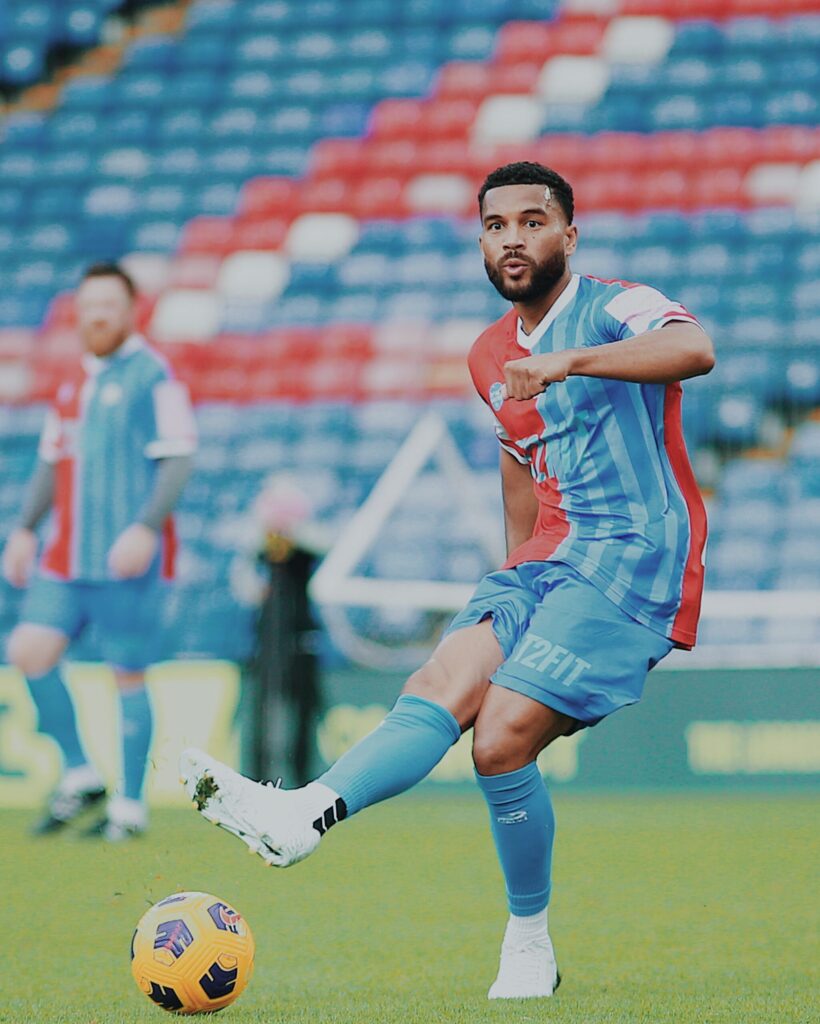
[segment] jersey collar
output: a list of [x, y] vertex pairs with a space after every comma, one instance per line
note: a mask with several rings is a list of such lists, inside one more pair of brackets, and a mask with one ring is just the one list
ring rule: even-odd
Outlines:
[[524, 332], [521, 319], [517, 317], [517, 344], [524, 349], [531, 350], [535, 347], [560, 313], [565, 309], [574, 298], [578, 290], [580, 274], [574, 273], [567, 285], [539, 323], [529, 335]]
[[85, 353], [82, 358], [82, 365], [88, 375], [95, 376], [117, 361], [128, 358], [136, 352], [145, 347], [145, 340], [139, 333], [132, 333], [125, 340], [111, 355], [103, 357], [96, 356], [91, 353]]

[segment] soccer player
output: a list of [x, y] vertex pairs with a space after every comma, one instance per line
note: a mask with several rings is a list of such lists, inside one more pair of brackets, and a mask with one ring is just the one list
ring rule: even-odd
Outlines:
[[112, 665], [118, 687], [121, 715], [122, 781], [107, 803], [104, 816], [88, 832], [109, 841], [125, 840], [144, 831], [148, 820], [142, 793], [152, 732], [152, 713], [145, 685], [145, 668], [159, 657], [164, 580], [172, 574], [175, 543], [171, 512], [188, 476], [196, 443], [195, 425], [186, 390], [134, 328], [135, 286], [126, 272], [116, 264], [99, 263], [88, 268], [76, 294], [77, 327], [86, 351], [75, 378], [62, 383], [44, 424], [36, 466], [18, 524], [9, 537], [2, 558], [4, 576], [15, 587], [27, 587], [37, 559], [36, 526], [53, 505], [53, 521], [38, 567], [24, 600], [20, 622], [8, 640], [8, 659], [24, 673], [38, 714], [38, 729], [55, 740], [63, 757], [64, 771], [35, 833], [55, 832], [106, 796], [105, 786], [81, 743], [73, 703], [58, 668], [68, 644], [90, 625], [97, 628], [102, 656]]
[[535, 761], [544, 747], [639, 700], [647, 673], [674, 647], [690, 648], [695, 641], [703, 577], [705, 513], [685, 450], [680, 419], [681, 380], [710, 371], [714, 362], [712, 343], [688, 310], [650, 287], [579, 276], [568, 267], [577, 242], [572, 188], [556, 171], [524, 161], [498, 168], [480, 189], [481, 248], [488, 277], [513, 308], [478, 338], [468, 359], [475, 386], [496, 417], [508, 552], [504, 567], [486, 576], [425, 665], [412, 675], [386, 720], [314, 782], [289, 792], [249, 781], [196, 749], [182, 753], [182, 779], [202, 814], [237, 836], [271, 865], [287, 866], [309, 855], [334, 823], [414, 785], [427, 775], [464, 731], [472, 727], [475, 776], [489, 808], [491, 829], [504, 876], [510, 913], [491, 999], [551, 996], [559, 981], [548, 926], [554, 820], [550, 798]]

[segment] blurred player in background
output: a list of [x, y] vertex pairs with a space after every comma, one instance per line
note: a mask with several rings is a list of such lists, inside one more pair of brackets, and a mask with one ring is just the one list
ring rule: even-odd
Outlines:
[[694, 645], [702, 588], [706, 517], [684, 446], [680, 414], [681, 380], [711, 371], [714, 361], [712, 343], [689, 311], [652, 288], [573, 275], [568, 264], [577, 242], [572, 187], [555, 172], [538, 164], [517, 162], [490, 173], [480, 191], [481, 249], [489, 279], [514, 308], [480, 336], [468, 357], [476, 389], [496, 415], [509, 560], [483, 580], [466, 608], [456, 617], [428, 663], [414, 674], [386, 719], [315, 782], [288, 792], [247, 780], [200, 751], [186, 751], [181, 760], [183, 779], [199, 810], [274, 865], [285, 866], [307, 857], [334, 823], [412, 786], [427, 775], [464, 731], [472, 727], [475, 774], [490, 810], [490, 823], [505, 880], [510, 914], [490, 998], [550, 997], [559, 980], [548, 927], [554, 819], [550, 798], [535, 761], [547, 745], [639, 700], [647, 672], [673, 648]]
[[5, 579], [18, 588], [29, 585], [37, 554], [36, 526], [53, 506], [53, 522], [38, 567], [24, 601], [20, 622], [8, 640], [8, 660], [25, 674], [38, 714], [39, 731], [54, 738], [62, 754], [64, 771], [35, 833], [57, 831], [107, 795], [102, 779], [89, 761], [78, 731], [75, 710], [58, 666], [68, 644], [90, 625], [97, 628], [102, 656], [112, 665], [120, 695], [123, 781], [108, 801], [104, 817], [87, 831], [113, 842], [141, 833], [148, 823], [143, 793], [153, 716], [145, 685], [145, 668], [161, 656], [161, 607], [165, 580], [172, 576], [175, 544], [171, 512], [189, 475], [196, 442], [195, 424], [186, 390], [134, 329], [135, 287], [130, 277], [116, 264], [99, 263], [87, 269], [76, 295], [77, 327], [86, 351], [75, 379], [63, 382], [44, 425], [36, 466], [17, 527], [11, 533], [2, 556]]

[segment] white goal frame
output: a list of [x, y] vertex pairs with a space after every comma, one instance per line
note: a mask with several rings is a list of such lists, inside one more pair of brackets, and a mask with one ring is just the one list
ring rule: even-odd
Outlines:
[[[458, 449], [442, 416], [430, 411], [418, 421], [356, 513], [348, 521], [310, 581], [310, 596], [321, 607], [334, 641], [347, 656], [364, 665], [378, 669], [399, 668], [418, 663], [429, 651], [429, 645], [408, 645], [402, 649], [358, 636], [344, 613], [344, 608], [357, 607], [418, 610], [454, 614], [468, 602], [477, 584], [438, 581], [376, 578], [356, 574], [356, 570], [412, 483], [430, 462], [437, 462], [452, 485], [455, 506], [468, 513], [477, 530], [476, 541], [494, 566], [505, 559], [499, 530], [489, 513], [484, 515], [473, 472]], [[798, 619], [820, 620], [820, 590], [792, 591], [706, 591], [703, 596], [701, 619], [784, 621]], [[674, 669], [706, 667], [820, 666], [820, 644], [785, 643], [763, 645], [709, 644], [690, 652], [674, 651], [659, 667]]]

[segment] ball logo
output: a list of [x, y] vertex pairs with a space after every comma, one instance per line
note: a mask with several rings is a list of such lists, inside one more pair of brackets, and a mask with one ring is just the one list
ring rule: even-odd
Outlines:
[[494, 382], [489, 389], [489, 398], [491, 406], [495, 412], [500, 410], [504, 402], [503, 387], [502, 382]]
[[208, 912], [217, 928], [224, 931], [229, 931], [235, 934], [244, 934], [244, 929], [242, 925], [242, 919], [240, 914], [222, 902], [214, 904], [208, 908]]
[[193, 943], [193, 935], [185, 922], [179, 919], [160, 923], [157, 927], [154, 942], [154, 960], [165, 965], [169, 966], [184, 953], [185, 949]]

